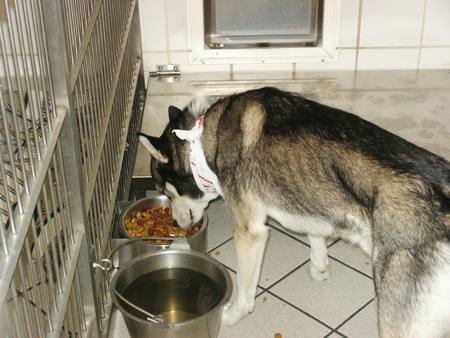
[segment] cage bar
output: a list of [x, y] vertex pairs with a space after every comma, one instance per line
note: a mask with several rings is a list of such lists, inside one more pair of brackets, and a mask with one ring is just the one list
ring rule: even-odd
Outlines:
[[106, 336], [111, 302], [109, 296], [109, 275], [93, 271], [90, 262], [106, 257], [110, 249], [109, 243], [116, 201], [127, 197], [135, 153], [137, 141], [135, 133], [140, 127], [145, 96], [137, 0], [110, 1], [98, 0], [0, 0], [0, 12], [5, 13], [4, 21], [0, 21], [0, 237], [0, 312], [6, 320], [0, 326], [6, 337], [51, 337]]

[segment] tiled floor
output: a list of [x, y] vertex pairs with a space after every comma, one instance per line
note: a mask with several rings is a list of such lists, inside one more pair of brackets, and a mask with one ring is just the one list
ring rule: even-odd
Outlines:
[[[280, 333], [283, 338], [316, 337], [361, 337], [368, 338], [377, 337], [373, 281], [371, 275], [370, 259], [359, 250], [340, 240], [329, 240], [329, 248], [331, 275], [327, 281], [320, 282], [311, 280], [308, 273], [309, 249], [306, 238], [286, 231], [278, 225], [269, 223], [270, 233], [265, 255], [254, 312], [233, 327], [220, 327], [219, 338], [273, 338], [276, 333]], [[232, 220], [223, 201], [219, 200], [212, 203], [208, 210], [209, 219], [208, 236], [208, 253], [227, 267], [235, 283], [236, 265], [232, 235]], [[120, 314], [114, 312], [110, 338], [126, 338], [128, 335]]]

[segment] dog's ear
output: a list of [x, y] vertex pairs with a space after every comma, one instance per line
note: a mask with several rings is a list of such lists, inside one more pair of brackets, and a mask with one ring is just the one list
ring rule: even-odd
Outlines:
[[158, 149], [160, 141], [160, 139], [158, 138], [147, 135], [140, 133], [138, 133], [140, 142], [153, 158], [162, 163], [168, 163], [168, 158], [161, 153]]
[[174, 106], [169, 106], [168, 111], [169, 117], [169, 121], [171, 122], [177, 118], [182, 112], [183, 111]]

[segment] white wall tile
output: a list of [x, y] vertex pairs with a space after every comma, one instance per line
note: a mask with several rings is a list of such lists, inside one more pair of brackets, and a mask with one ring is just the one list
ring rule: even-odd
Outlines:
[[366, 0], [363, 3], [362, 13], [360, 45], [363, 46], [415, 46], [419, 45], [421, 32], [424, 4], [424, 0]]
[[190, 63], [189, 62], [189, 56], [188, 52], [171, 52], [170, 55], [169, 53], [170, 63], [174, 64], [178, 64], [182, 65]]
[[446, 69], [450, 69], [450, 48], [423, 48], [421, 54], [420, 66], [418, 67], [421, 69], [440, 69], [444, 68]]
[[167, 54], [166, 52], [143, 52], [143, 56], [144, 68], [145, 71], [155, 71], [156, 69], [156, 65], [161, 64], [166, 64], [168, 63]]
[[249, 63], [247, 64], [234, 64], [233, 67], [233, 71], [236, 72], [244, 72], [265, 71], [269, 71], [267, 72], [273, 71], [292, 72], [293, 70], [293, 63]]
[[[360, 42], [362, 47], [392, 47], [394, 48], [364, 48], [359, 51], [358, 60], [358, 70], [400, 69], [416, 69], [418, 60], [418, 49], [412, 48], [403, 49], [393, 47], [419, 46], [425, 0], [341, 0], [339, 47], [347, 47], [339, 50], [339, 56], [337, 62], [321, 63], [296, 63], [296, 72], [313, 71], [354, 70], [356, 60], [356, 48], [359, 6], [362, 1], [361, 33]], [[182, 65], [182, 72], [230, 72], [230, 65], [193, 65], [189, 64], [188, 19], [188, 0], [140, 0], [140, 9], [144, 58], [144, 66], [146, 70], [154, 70], [157, 64], [176, 63]], [[440, 45], [449, 46], [449, 48], [423, 48], [421, 56], [420, 68], [450, 68], [450, 0], [427, 0], [427, 6], [424, 30], [424, 46]], [[235, 73], [262, 71], [278, 71], [288, 73], [292, 72], [292, 63], [276, 64], [237, 64], [232, 67]], [[166, 51], [169, 45], [170, 51], [166, 53], [161, 51]], [[166, 16], [168, 21], [166, 26]]]
[[257, 80], [278, 79], [282, 80], [289, 79], [293, 79], [294, 75], [294, 63], [256, 63], [254, 64], [233, 64], [233, 79], [238, 80]]
[[165, 18], [164, 0], [140, 0], [142, 43], [143, 51], [167, 50], [167, 40]]
[[346, 71], [352, 71], [355, 69], [356, 55], [356, 49], [339, 49], [337, 61], [333, 62], [322, 62], [296, 63], [296, 72], [307, 71], [329, 71], [333, 70]]
[[428, 0], [427, 4], [425, 24], [424, 31], [424, 36], [423, 45], [450, 45], [450, 0]]
[[189, 56], [188, 52], [170, 52], [170, 63], [175, 64], [179, 64], [181, 69], [181, 73], [202, 72], [229, 72], [230, 68], [230, 65], [226, 64], [211, 65], [201, 64], [189, 64]]
[[360, 0], [341, 0], [340, 21], [339, 34], [339, 38], [338, 47], [355, 47], [357, 42], [358, 19], [359, 13], [359, 8]]
[[419, 49], [413, 48], [415, 49], [363, 49], [359, 51], [357, 70], [375, 70], [412, 69], [416, 69], [417, 67], [419, 53]]
[[170, 50], [188, 50], [188, 23], [187, 0], [166, 0], [167, 12], [168, 27], [169, 47]]

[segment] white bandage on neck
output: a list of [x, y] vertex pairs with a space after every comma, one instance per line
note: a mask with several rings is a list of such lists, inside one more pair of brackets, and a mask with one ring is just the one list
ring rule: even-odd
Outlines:
[[217, 177], [209, 167], [206, 160], [203, 150], [201, 139], [203, 128], [204, 117], [200, 116], [191, 130], [174, 129], [173, 131], [179, 139], [188, 141], [190, 145], [190, 153], [189, 160], [192, 173], [198, 187], [201, 191], [218, 195], [223, 196], [223, 193]]

